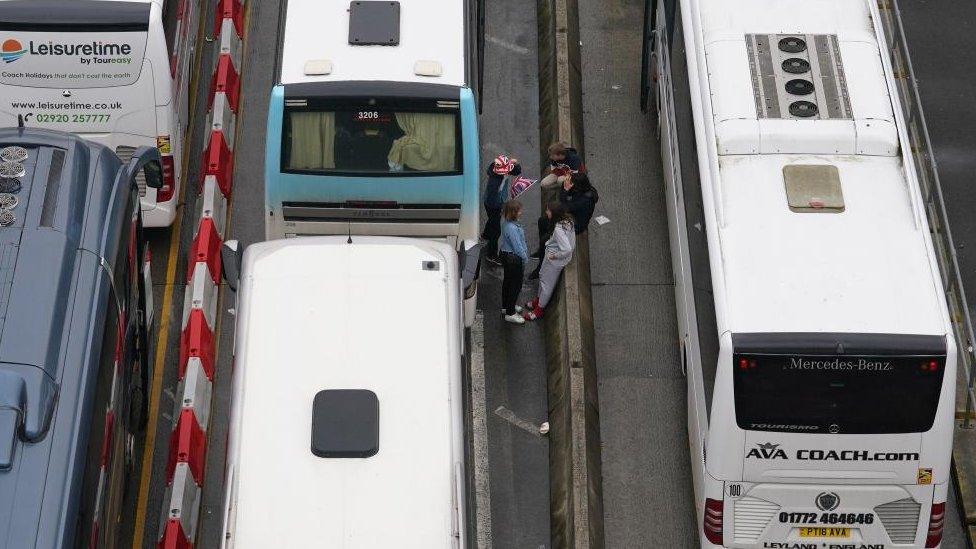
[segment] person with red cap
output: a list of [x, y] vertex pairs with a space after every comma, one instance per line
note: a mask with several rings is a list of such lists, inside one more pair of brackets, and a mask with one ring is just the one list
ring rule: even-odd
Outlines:
[[486, 213], [486, 223], [481, 236], [486, 242], [485, 258], [494, 263], [499, 263], [498, 250], [498, 241], [501, 235], [501, 214], [503, 206], [508, 199], [510, 178], [519, 176], [521, 172], [521, 167], [517, 159], [504, 155], [498, 155], [486, 168], [487, 180], [484, 196], [484, 206]]

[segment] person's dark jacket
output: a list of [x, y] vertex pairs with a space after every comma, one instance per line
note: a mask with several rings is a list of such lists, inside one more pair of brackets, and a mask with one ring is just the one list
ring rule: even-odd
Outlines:
[[[507, 200], [507, 190], [505, 187], [505, 177], [507, 176], [495, 174], [493, 170], [493, 163], [489, 163], [486, 169], [487, 179], [484, 196], [484, 205], [486, 209], [501, 209], [504, 204]], [[521, 174], [520, 166], [516, 165], [510, 175], [517, 176]]]
[[579, 155], [575, 148], [567, 147], [564, 160], [559, 161], [549, 160], [549, 166], [550, 170], [558, 175], [565, 175], [569, 173], [585, 172], [585, 168]]
[[594, 212], [595, 206], [599, 199], [598, 193], [594, 187], [590, 186], [585, 186], [575, 185], [568, 190], [560, 188], [559, 193], [559, 200], [566, 205], [567, 209], [574, 219], [575, 229], [576, 235], [586, 231]]

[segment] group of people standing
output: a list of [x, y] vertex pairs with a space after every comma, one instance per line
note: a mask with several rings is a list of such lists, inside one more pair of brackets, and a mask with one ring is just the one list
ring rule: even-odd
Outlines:
[[[576, 235], [586, 231], [599, 197], [591, 183], [577, 151], [565, 143], [558, 142], [551, 145], [548, 150], [549, 161], [540, 184], [544, 191], [559, 188], [553, 199], [546, 204], [545, 212], [538, 220], [539, 248], [529, 255], [524, 229], [519, 222], [524, 208], [516, 197], [525, 187], [521, 167], [517, 159], [500, 154], [487, 166], [487, 180], [484, 202], [487, 220], [482, 236], [486, 243], [485, 258], [503, 267], [502, 310], [505, 321], [516, 324], [522, 324], [542, 317], [564, 267], [570, 262], [576, 246]], [[527, 265], [533, 259], [540, 261], [529, 275], [529, 279], [539, 279], [538, 296], [521, 306], [518, 302]]]

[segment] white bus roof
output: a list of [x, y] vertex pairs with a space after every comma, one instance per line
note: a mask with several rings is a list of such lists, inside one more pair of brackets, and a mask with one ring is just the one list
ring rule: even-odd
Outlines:
[[[417, 82], [465, 86], [465, 2], [461, 0], [400, 0], [399, 44], [394, 46], [350, 45], [350, 0], [288, 0], [284, 8], [287, 12], [282, 46], [280, 83], [287, 84], [310, 82], [366, 81]], [[432, 62], [440, 64], [441, 76], [420, 76], [414, 71], [417, 62]], [[322, 61], [331, 66], [330, 75], [307, 76], [305, 68], [308, 61]]]
[[[460, 393], [460, 300], [455, 251], [446, 244], [412, 239], [356, 236], [350, 246], [344, 237], [314, 237], [266, 242], [250, 246], [245, 254], [236, 349], [235, 418], [238, 439], [229, 451], [228, 463], [236, 462], [234, 547], [454, 547], [457, 489], [463, 485], [463, 443]], [[365, 389], [375, 392], [379, 405], [379, 450], [370, 458], [321, 458], [311, 453], [312, 403], [317, 392], [328, 389]]]
[[[734, 332], [848, 332], [926, 334], [946, 334], [944, 300], [928, 237], [924, 212], [916, 209], [917, 182], [907, 179], [898, 133], [874, 27], [866, 1], [834, 0], [699, 0], [701, 32], [706, 54], [711, 115], [704, 123], [713, 125], [718, 181], [711, 181], [720, 245], [709, 250], [722, 272], [712, 277], [725, 297], [726, 330]], [[851, 115], [843, 119], [773, 119], [759, 115], [747, 44], [747, 35], [835, 35], [846, 83]], [[830, 165], [836, 167], [845, 206], [841, 213], [797, 213], [789, 208], [783, 167], [789, 165]], [[769, 50], [777, 48], [776, 38], [770, 39]], [[825, 64], [823, 56], [812, 63]], [[816, 77], [816, 86], [827, 85]]]

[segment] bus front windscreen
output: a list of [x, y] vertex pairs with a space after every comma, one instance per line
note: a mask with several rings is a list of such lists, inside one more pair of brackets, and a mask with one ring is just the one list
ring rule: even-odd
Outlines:
[[932, 427], [939, 402], [946, 356], [828, 356], [745, 354], [738, 353], [734, 355], [733, 374], [736, 419], [739, 427], [746, 430], [789, 432], [864, 434], [908, 433], [924, 432]]
[[373, 108], [353, 109], [333, 110], [288, 109], [285, 113], [282, 137], [282, 171], [289, 173], [371, 176], [384, 175], [453, 175], [461, 173], [461, 160], [460, 121], [456, 111], [442, 112], [394, 111]]

